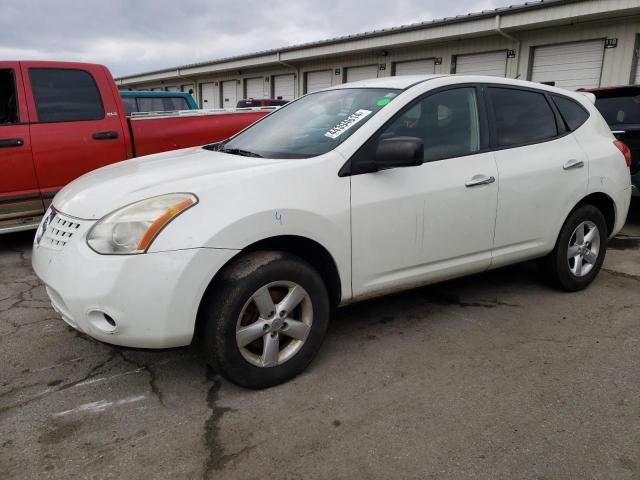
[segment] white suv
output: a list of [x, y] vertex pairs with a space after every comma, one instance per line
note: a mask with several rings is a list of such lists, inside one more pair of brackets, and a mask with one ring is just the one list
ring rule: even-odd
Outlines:
[[231, 381], [254, 389], [274, 385], [292, 378], [307, 366], [321, 346], [332, 307], [531, 259], [539, 259], [551, 283], [570, 292], [585, 288], [599, 272], [609, 239], [623, 227], [630, 201], [628, 149], [615, 139], [588, 96], [522, 81], [476, 76], [389, 77], [345, 85], [303, 96], [225, 142], [127, 161], [86, 174], [58, 193], [34, 241], [33, 267], [46, 286], [54, 307], [70, 325], [103, 342], [132, 347], [164, 348], [189, 344], [198, 332], [209, 362]]

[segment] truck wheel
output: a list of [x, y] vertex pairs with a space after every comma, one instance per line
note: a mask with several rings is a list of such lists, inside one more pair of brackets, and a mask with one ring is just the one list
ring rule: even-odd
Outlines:
[[584, 205], [573, 211], [566, 220], [560, 233], [554, 250], [542, 261], [543, 271], [548, 282], [554, 287], [571, 292], [584, 289], [591, 283], [598, 273], [604, 261], [608, 240], [608, 233], [604, 217], [599, 209], [591, 205]]
[[320, 275], [305, 261], [293, 255], [281, 252], [252, 252], [240, 257], [222, 272], [216, 281], [205, 305], [202, 342], [209, 364], [227, 379], [241, 386], [255, 389], [271, 387], [289, 380], [304, 370], [319, 351], [327, 328], [330, 310], [327, 289]]

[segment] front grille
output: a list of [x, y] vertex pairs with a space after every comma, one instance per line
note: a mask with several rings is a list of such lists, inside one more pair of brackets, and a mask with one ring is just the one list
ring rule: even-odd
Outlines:
[[61, 250], [73, 237], [81, 225], [80, 220], [74, 218], [70, 218], [58, 212], [57, 213], [46, 229], [40, 242], [40, 246], [56, 250]]

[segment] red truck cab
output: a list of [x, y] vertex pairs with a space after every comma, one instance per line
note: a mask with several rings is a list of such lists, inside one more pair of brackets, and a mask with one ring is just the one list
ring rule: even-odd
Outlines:
[[118, 90], [108, 69], [96, 64], [37, 61], [19, 62], [1, 61], [0, 66], [0, 209], [0, 233], [35, 228], [54, 195], [65, 185], [83, 174], [106, 165], [137, 156], [210, 143], [228, 138], [270, 112], [258, 111], [231, 113], [227, 112], [186, 115], [162, 115], [128, 119]]

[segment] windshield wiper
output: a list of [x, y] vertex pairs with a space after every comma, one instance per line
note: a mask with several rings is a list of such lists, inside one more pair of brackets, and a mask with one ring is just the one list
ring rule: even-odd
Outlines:
[[257, 153], [246, 150], [235, 148], [225, 149], [227, 148], [220, 148], [218, 151], [231, 154], [249, 157], [262, 158], [263, 158], [262, 155], [257, 154]]

